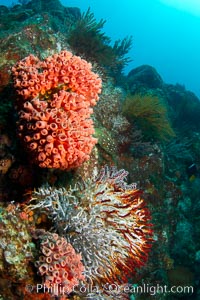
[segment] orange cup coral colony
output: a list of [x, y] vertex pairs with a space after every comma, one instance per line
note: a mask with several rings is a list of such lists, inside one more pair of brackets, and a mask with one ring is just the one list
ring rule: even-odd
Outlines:
[[[40, 246], [41, 252], [39, 259], [35, 264], [39, 271], [39, 274], [44, 277], [43, 283], [47, 289], [52, 289], [53, 295], [56, 291], [58, 293], [63, 291], [64, 293], [68, 294], [72, 292], [75, 286], [79, 285], [79, 281], [84, 280], [85, 276], [83, 275], [84, 267], [81, 261], [81, 254], [77, 254], [71, 244], [69, 244], [65, 238], [59, 236], [55, 233], [46, 232], [44, 231], [39, 237], [41, 240]], [[53, 289], [51, 288], [57, 285], [57, 289]]]
[[40, 61], [37, 57], [30, 55], [17, 63], [12, 69], [15, 87], [18, 95], [16, 106], [19, 117], [18, 126], [19, 136], [30, 154], [33, 162], [44, 168], [53, 168], [70, 169], [80, 166], [84, 161], [88, 159], [91, 151], [97, 140], [91, 136], [94, 132], [93, 123], [90, 116], [93, 111], [91, 107], [95, 105], [98, 99], [98, 95], [101, 91], [101, 80], [98, 75], [91, 71], [92, 65], [84, 60], [77, 56], [73, 56], [71, 52], [63, 51], [58, 54], [48, 57], [44, 61]]

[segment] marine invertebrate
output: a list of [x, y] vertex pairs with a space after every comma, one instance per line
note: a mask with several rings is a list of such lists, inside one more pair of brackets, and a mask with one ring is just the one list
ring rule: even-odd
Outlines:
[[82, 253], [82, 257], [85, 268], [85, 275], [93, 282], [100, 285], [104, 283], [123, 283], [127, 281], [128, 277], [146, 262], [150, 248], [151, 248], [152, 234], [149, 211], [145, 204], [143, 199], [140, 198], [141, 194], [134, 183], [129, 185], [125, 182], [128, 174], [124, 169], [119, 171], [114, 167], [105, 167], [100, 171], [98, 175], [84, 183], [68, 190], [63, 188], [57, 189], [50, 187], [42, 187], [37, 191], [34, 192], [31, 202], [27, 209], [40, 209], [40, 211], [45, 211], [52, 220], [56, 230], [68, 240], [78, 253]]
[[1, 236], [0, 247], [0, 274], [2, 278], [9, 277], [13, 280], [23, 280], [29, 278], [28, 262], [33, 260], [34, 245], [32, 242], [32, 238], [28, 231], [27, 226], [27, 221], [21, 219], [19, 210], [14, 204], [10, 204], [6, 207], [0, 206], [0, 232]]
[[32, 167], [20, 164], [22, 165], [17, 165], [13, 166], [9, 173], [9, 178], [11, 181], [12, 182], [18, 185], [18, 187], [26, 187], [26, 188], [30, 187], [34, 185], [34, 172]]
[[12, 157], [6, 157], [1, 159], [0, 160], [0, 174], [4, 174], [3, 175], [7, 173], [10, 167], [11, 167], [14, 160], [14, 158]]
[[195, 160], [194, 159], [192, 156], [191, 146], [192, 144], [192, 139], [187, 137], [187, 135], [179, 137], [176, 137], [172, 139], [167, 143], [166, 143], [163, 145], [162, 146], [166, 160], [173, 163], [174, 165], [174, 160], [191, 161]]
[[71, 25], [69, 29], [68, 36], [68, 42], [76, 54], [82, 55], [91, 61], [96, 62], [113, 76], [119, 76], [123, 68], [131, 61], [129, 57], [126, 57], [126, 55], [129, 51], [132, 45], [132, 37], [127, 37], [121, 40], [116, 40], [113, 46], [110, 45], [111, 40], [102, 30], [106, 20], [101, 19], [98, 23], [96, 20], [93, 13], [88, 9], [86, 13], [83, 13], [79, 19]]
[[167, 114], [167, 108], [165, 105], [158, 97], [150, 95], [144, 95], [136, 94], [127, 96], [123, 104], [123, 112], [126, 117], [131, 121], [136, 123], [142, 131], [144, 136], [156, 139], [162, 140], [166, 140], [174, 136], [175, 134], [168, 119]]
[[6, 134], [2, 133], [0, 133], [0, 157], [3, 157], [7, 155], [8, 153], [8, 148], [9, 150], [12, 144], [10, 137]]
[[110, 155], [111, 155], [112, 158], [115, 159], [117, 148], [116, 142], [115, 141], [110, 133], [106, 128], [102, 127], [97, 127], [95, 130], [95, 136], [98, 140], [98, 143], [103, 150]]
[[46, 288], [51, 288], [55, 285], [57, 285], [58, 289], [52, 289], [52, 293], [58, 296], [62, 291], [62, 294], [68, 294], [73, 291], [74, 287], [78, 285], [80, 280], [84, 280], [84, 274], [83, 276], [84, 267], [81, 261], [81, 255], [76, 253], [74, 249], [71, 244], [69, 244], [65, 238], [59, 236], [55, 233], [45, 232], [34, 233], [39, 237], [40, 241], [40, 245], [41, 255], [39, 256], [39, 260], [35, 263], [38, 268], [39, 274], [44, 277], [43, 283], [45, 284]]
[[[124, 93], [122, 89], [118, 87], [114, 87], [111, 83], [104, 83], [103, 86], [102, 92], [100, 96], [100, 99], [94, 109], [94, 112], [95, 116], [100, 123], [105, 127], [111, 131], [113, 130], [113, 125], [114, 127], [113, 121], [115, 118], [121, 114], [122, 107], [122, 103], [124, 100]], [[108, 97], [109, 99], [109, 106], [108, 103]]]
[[94, 132], [93, 123], [90, 116], [93, 111], [91, 107], [95, 105], [101, 90], [101, 79], [91, 70], [92, 66], [84, 60], [77, 56], [73, 56], [69, 51], [62, 51], [61, 53], [48, 57], [43, 62], [31, 55], [20, 61], [12, 68], [14, 80], [14, 84], [18, 95], [16, 106], [19, 116], [18, 128], [19, 136], [26, 148], [32, 155], [32, 160], [41, 167], [68, 169], [74, 168], [80, 165], [89, 158], [89, 154], [97, 140], [91, 136]]
[[[121, 110], [122, 106], [122, 102], [124, 99], [124, 93], [122, 89], [118, 87], [114, 87], [111, 83], [103, 84], [103, 89], [101, 94], [100, 99], [94, 109], [95, 121], [95, 135], [98, 139], [98, 143], [106, 152], [111, 154], [113, 158], [116, 155], [117, 151], [122, 152], [122, 148], [126, 152], [130, 144], [130, 131], [131, 125], [126, 118], [122, 114]], [[107, 100], [109, 96], [109, 106]]]

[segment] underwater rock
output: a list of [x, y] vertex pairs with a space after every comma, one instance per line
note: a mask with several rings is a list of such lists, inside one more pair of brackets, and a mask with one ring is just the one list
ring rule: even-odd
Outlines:
[[32, 242], [32, 238], [29, 233], [27, 229], [27, 221], [21, 219], [20, 214], [17, 208], [14, 204], [10, 204], [5, 208], [0, 205], [0, 221], [1, 219], [0, 228], [1, 239], [0, 250], [0, 276], [3, 278], [13, 278], [10, 280], [16, 280], [21, 281], [29, 278], [29, 262], [33, 260], [34, 246]]
[[154, 67], [147, 65], [142, 65], [130, 71], [127, 78], [129, 87], [132, 93], [134, 93], [138, 87], [142, 87], [151, 89], [162, 88], [164, 83], [161, 77], [158, 73]]
[[197, 96], [192, 92], [185, 89], [185, 87], [179, 84], [174, 85], [170, 84], [165, 84], [165, 91], [166, 99], [171, 109], [172, 113], [172, 121], [174, 125], [183, 136], [187, 136], [189, 139], [191, 135], [194, 139], [194, 144], [198, 139], [193, 137], [194, 132], [199, 132], [200, 128], [200, 102]]
[[195, 245], [194, 240], [193, 229], [193, 225], [191, 221], [187, 219], [182, 216], [182, 220], [177, 223], [175, 234], [175, 239], [172, 251], [173, 257], [176, 257], [176, 261], [182, 262], [187, 256], [187, 265], [190, 265], [193, 258]]
[[9, 10], [7, 6], [1, 5], [0, 6], [0, 14], [1, 16], [9, 12]]
[[198, 263], [200, 263], [200, 250], [198, 250], [195, 254], [195, 261]]
[[168, 277], [169, 283], [173, 286], [183, 286], [181, 287], [188, 286], [193, 286], [194, 284], [194, 275], [192, 271], [188, 268], [183, 266], [178, 266], [168, 271]]

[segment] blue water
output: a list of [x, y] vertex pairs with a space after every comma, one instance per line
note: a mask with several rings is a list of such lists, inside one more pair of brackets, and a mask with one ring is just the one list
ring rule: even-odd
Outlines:
[[[80, 8], [83, 13], [90, 7], [97, 20], [102, 19], [107, 20], [104, 29], [106, 33], [114, 41], [118, 39], [122, 39], [126, 36], [133, 35], [133, 46], [129, 54], [132, 60], [125, 70], [127, 74], [131, 69], [143, 64], [149, 64], [156, 68], [163, 79], [166, 83], [179, 83], [195, 93], [200, 98], [200, 36], [199, 32], [200, 28], [200, 14], [196, 16], [189, 12], [165, 5], [166, 0], [125, 0], [121, 1], [111, 0], [62, 0], [61, 3], [66, 6], [75, 6]], [[18, 1], [6, 0], [1, 0], [0, 4], [11, 5]], [[173, 4], [179, 1], [174, 0]]]

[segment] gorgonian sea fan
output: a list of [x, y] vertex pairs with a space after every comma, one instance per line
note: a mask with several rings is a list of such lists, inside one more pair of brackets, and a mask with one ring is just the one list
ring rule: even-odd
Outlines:
[[85, 275], [92, 280], [93, 283], [101, 284], [108, 283], [125, 283], [132, 274], [147, 261], [148, 253], [151, 247], [152, 237], [152, 231], [150, 221], [150, 214], [143, 199], [141, 199], [141, 192], [137, 189], [135, 184], [127, 185], [126, 180], [128, 173], [124, 170], [119, 171], [114, 167], [106, 167], [101, 169], [97, 177], [89, 180], [68, 190], [63, 188], [57, 189], [50, 187], [42, 187], [32, 195], [36, 203], [30, 202], [29, 210], [39, 208], [47, 212], [54, 224], [56, 230], [60, 235], [64, 235], [69, 243], [73, 246], [77, 253], [81, 253], [83, 263], [85, 267]]

